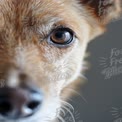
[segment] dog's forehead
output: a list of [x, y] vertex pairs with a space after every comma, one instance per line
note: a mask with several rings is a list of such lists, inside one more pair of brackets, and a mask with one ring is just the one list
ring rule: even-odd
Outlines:
[[[30, 26], [33, 28], [33, 25], [36, 25], [36, 30], [39, 25], [41, 28], [41, 30], [45, 30], [47, 33], [50, 32], [45, 29], [49, 29], [50, 25], [50, 24], [54, 24], [60, 21], [60, 25], [63, 25], [69, 27], [74, 30], [75, 30], [76, 28], [77, 32], [80, 26], [78, 12], [76, 11], [76, 7], [73, 6], [74, 2], [75, 4], [74, 0], [70, 0], [70, 3], [69, 0], [0, 0], [0, 31], [5, 32], [10, 34], [8, 35], [15, 33], [16, 36], [17, 32], [20, 36], [20, 31], [23, 31], [23, 27], [25, 30], [25, 25]], [[43, 29], [44, 25], [46, 27]], [[42, 23], [42, 26], [40, 26], [41, 25]], [[8, 33], [7, 31], [8, 29]], [[18, 32], [19, 30], [19, 34]], [[73, 27], [70, 27], [71, 26]], [[47, 27], [49, 28], [46, 28]], [[14, 31], [16, 32], [13, 32]]]
[[[31, 25], [33, 25], [35, 22], [36, 20], [36, 24], [41, 23], [41, 21], [44, 25], [46, 20], [48, 24], [53, 21], [55, 24], [55, 21], [62, 19], [64, 19], [64, 21], [70, 21], [69, 24], [71, 21], [75, 21], [73, 17], [73, 11], [71, 5], [72, 7], [71, 1], [69, 5], [68, 2], [69, 1], [62, 0], [0, 0], [0, 30], [3, 25], [8, 26], [6, 25], [10, 26], [7, 28], [11, 28], [11, 29], [16, 26], [19, 27], [21, 24], [23, 27], [23, 22], [25, 22]], [[66, 22], [67, 24], [69, 23], [67, 22]]]
[[16, 20], [21, 17], [21, 18], [26, 17], [30, 17], [35, 16], [37, 19], [42, 17], [47, 14], [55, 14], [60, 12], [58, 11], [61, 11], [62, 6], [63, 8], [63, 3], [58, 1], [57, 3], [55, 0], [47, 0], [49, 1], [41, 0], [1, 0], [0, 3], [0, 15], [1, 19], [4, 15], [4, 17], [9, 17], [6, 20], [6, 21], [10, 19], [13, 20], [11, 19], [16, 19]]
[[14, 17], [11, 15], [17, 15], [24, 16], [24, 15], [28, 16], [26, 15], [30, 16], [34, 14], [36, 15], [40, 14], [42, 16], [41, 14], [45, 15], [45, 14], [49, 13], [47, 14], [51, 13], [51, 14], [55, 13], [53, 14], [60, 13], [58, 12], [62, 10], [63, 9], [64, 11], [64, 5], [65, 5], [63, 1], [55, 0], [1, 0], [0, 3], [0, 13], [4, 13], [2, 14], [8, 13], [12, 16], [9, 17]]
[[[51, 26], [49, 25], [57, 22], [57, 21], [61, 19], [61, 15], [58, 15], [63, 13], [65, 7], [64, 6], [63, 2], [54, 0], [0, 0], [0, 31], [1, 31], [5, 34], [11, 35], [11, 39], [14, 32], [16, 36], [17, 32], [19, 35], [21, 30], [22, 32], [23, 30], [26, 26], [30, 26], [33, 28], [36, 24], [36, 27], [40, 27], [39, 26], [43, 27], [48, 25], [49, 28]], [[41, 28], [44, 29], [46, 32], [46, 28]], [[42, 26], [40, 25], [43, 24]], [[19, 30], [19, 34], [18, 32]]]

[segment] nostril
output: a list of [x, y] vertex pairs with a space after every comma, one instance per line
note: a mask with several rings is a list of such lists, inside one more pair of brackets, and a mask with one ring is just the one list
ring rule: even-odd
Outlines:
[[0, 113], [4, 115], [8, 114], [12, 109], [12, 106], [10, 102], [6, 100], [0, 100]]
[[31, 93], [30, 97], [30, 101], [29, 99], [28, 103], [26, 103], [26, 107], [32, 111], [32, 113], [35, 113], [41, 105], [42, 104], [43, 96], [43, 95], [37, 92], [35, 93]]
[[41, 103], [38, 101], [30, 101], [32, 102], [28, 103], [27, 107], [32, 110], [34, 110], [38, 108]]

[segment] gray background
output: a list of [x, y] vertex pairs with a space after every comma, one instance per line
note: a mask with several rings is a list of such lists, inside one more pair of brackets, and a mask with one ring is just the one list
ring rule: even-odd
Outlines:
[[[91, 67], [85, 74], [88, 80], [86, 81], [85, 85], [83, 85], [81, 90], [79, 91], [83, 94], [81, 95], [87, 100], [85, 101], [84, 102], [83, 98], [78, 95], [77, 95], [73, 98], [71, 103], [74, 107], [76, 112], [74, 112], [75, 121], [78, 122], [122, 122], [122, 69], [120, 74], [115, 75], [108, 79], [105, 78], [105, 74], [102, 74], [103, 70], [107, 68], [111, 68], [110, 63], [110, 58], [111, 50], [115, 48], [119, 50], [121, 49], [122, 51], [122, 20], [118, 20], [120, 21], [115, 21], [108, 25], [108, 29], [106, 33], [103, 35], [97, 38], [89, 44], [88, 49], [87, 51], [91, 53], [88, 59], [87, 57], [87, 61], [91, 64]], [[103, 65], [101, 57], [108, 59], [104, 62], [108, 65]], [[122, 58], [122, 53], [121, 55], [115, 56], [113, 57], [117, 59]], [[118, 63], [116, 67], [121, 67], [122, 63]], [[116, 71], [115, 70], [114, 74], [118, 72]]]

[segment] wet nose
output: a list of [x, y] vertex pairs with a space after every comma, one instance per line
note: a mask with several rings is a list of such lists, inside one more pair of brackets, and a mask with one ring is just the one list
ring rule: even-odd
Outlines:
[[0, 115], [1, 115], [6, 118], [15, 119], [21, 118], [28, 117], [36, 113], [41, 106], [43, 98], [43, 95], [41, 91], [39, 90], [35, 90], [37, 89], [32, 90], [27, 88], [28, 89], [16, 88], [0, 88]]

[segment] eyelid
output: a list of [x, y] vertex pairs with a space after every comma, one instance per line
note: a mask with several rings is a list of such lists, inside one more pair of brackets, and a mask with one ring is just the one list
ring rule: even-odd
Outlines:
[[58, 29], [66, 29], [73, 33], [73, 34], [76, 38], [76, 34], [73, 30], [66, 26], [60, 25], [58, 26], [57, 26], [51, 29], [51, 30], [48, 36], [54, 31]]

